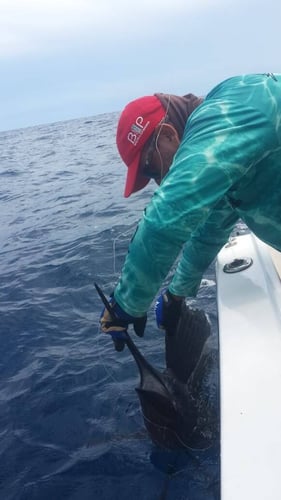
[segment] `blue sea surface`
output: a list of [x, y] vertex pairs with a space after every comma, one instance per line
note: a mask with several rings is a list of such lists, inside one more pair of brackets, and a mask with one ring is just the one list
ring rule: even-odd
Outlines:
[[[1, 206], [0, 257], [0, 464], [0, 500], [217, 500], [219, 496], [219, 434], [215, 434], [210, 448], [204, 451], [172, 451], [162, 450], [153, 445], [145, 429], [135, 387], [140, 383], [137, 368], [129, 351], [115, 352], [110, 337], [99, 332], [99, 319], [101, 304], [93, 285], [96, 280], [109, 295], [118, 279], [130, 239], [155, 186], [151, 183], [148, 188], [128, 199], [123, 198], [125, 168], [118, 156], [115, 144], [115, 133], [118, 113], [87, 118], [0, 133], [0, 202]], [[212, 265], [204, 277], [198, 298], [193, 304], [208, 312], [212, 327], [212, 335], [206, 348], [216, 357], [218, 349], [215, 273]], [[134, 338], [140, 350], [154, 366], [164, 370], [164, 336], [155, 326], [151, 307], [144, 339]], [[218, 365], [213, 364], [206, 376], [206, 397], [218, 413]]]

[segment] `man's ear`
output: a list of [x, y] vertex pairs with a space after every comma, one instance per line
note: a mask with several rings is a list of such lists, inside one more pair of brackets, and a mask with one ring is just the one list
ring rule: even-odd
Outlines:
[[173, 125], [172, 125], [168, 123], [160, 123], [156, 128], [156, 134], [159, 134], [159, 137], [165, 138], [172, 142], [174, 142], [178, 145], [180, 142], [180, 140], [177, 132]]

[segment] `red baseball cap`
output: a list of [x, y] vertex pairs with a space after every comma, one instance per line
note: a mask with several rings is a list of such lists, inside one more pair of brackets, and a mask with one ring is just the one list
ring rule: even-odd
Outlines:
[[152, 95], [139, 98], [131, 102], [126, 106], [121, 114], [118, 124], [116, 138], [117, 145], [120, 156], [128, 168], [124, 197], [128, 197], [133, 193], [143, 188], [149, 182], [149, 178], [143, 177], [139, 171], [139, 163], [143, 147], [165, 115], [165, 110], [160, 101], [156, 96]]

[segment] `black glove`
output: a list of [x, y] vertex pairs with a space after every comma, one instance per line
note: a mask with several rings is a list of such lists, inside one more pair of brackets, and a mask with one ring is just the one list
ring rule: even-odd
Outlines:
[[182, 305], [184, 298], [176, 299], [174, 297], [167, 288], [159, 297], [156, 302], [155, 309], [156, 321], [158, 328], [165, 330], [168, 335], [172, 335], [175, 333], [179, 319]]
[[144, 336], [145, 325], [146, 327], [147, 316], [145, 315], [141, 317], [134, 317], [126, 313], [117, 303], [113, 297], [109, 300], [110, 310], [109, 312], [107, 308], [103, 308], [100, 319], [101, 329], [105, 334], [110, 334], [113, 340], [115, 347], [116, 351], [122, 351], [125, 346], [126, 336], [129, 324], [133, 324], [134, 332], [140, 337]]

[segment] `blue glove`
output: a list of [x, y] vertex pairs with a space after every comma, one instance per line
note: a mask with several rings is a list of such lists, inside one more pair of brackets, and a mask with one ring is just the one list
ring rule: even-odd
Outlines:
[[156, 302], [155, 309], [156, 321], [158, 328], [166, 330], [167, 335], [174, 335], [176, 331], [177, 325], [180, 317], [182, 305], [184, 298], [176, 299], [167, 289], [159, 296]]
[[137, 318], [132, 316], [126, 313], [118, 304], [113, 297], [109, 300], [109, 304], [111, 308], [109, 312], [107, 308], [103, 308], [100, 319], [101, 329], [104, 333], [110, 334], [113, 340], [115, 347], [116, 351], [122, 351], [125, 346], [126, 336], [129, 324], [133, 324], [134, 330], [137, 335], [141, 337], [144, 335], [145, 325], [146, 327], [147, 315]]

